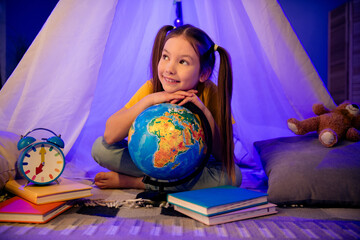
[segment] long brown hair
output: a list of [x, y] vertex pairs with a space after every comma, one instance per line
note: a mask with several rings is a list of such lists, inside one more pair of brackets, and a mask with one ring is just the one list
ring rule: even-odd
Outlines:
[[[218, 77], [218, 101], [220, 109], [217, 116], [213, 116], [219, 126], [220, 132], [221, 146], [222, 160], [223, 166], [234, 184], [235, 182], [234, 159], [234, 151], [233, 134], [231, 108], [232, 88], [233, 80], [231, 62], [230, 56], [226, 50], [221, 47], [217, 47], [216, 50], [219, 54], [220, 58], [219, 72]], [[162, 55], [163, 48], [167, 40], [173, 37], [184, 36], [189, 42], [192, 45], [200, 60], [200, 73], [204, 73], [206, 71], [210, 71], [210, 75], [212, 74], [215, 64], [215, 44], [207, 34], [202, 30], [191, 25], [188, 24], [175, 28], [169, 25], [163, 26], [158, 32], [155, 39], [152, 51], [151, 62], [152, 81], [154, 88], [154, 92], [164, 91], [158, 76], [158, 64]]]

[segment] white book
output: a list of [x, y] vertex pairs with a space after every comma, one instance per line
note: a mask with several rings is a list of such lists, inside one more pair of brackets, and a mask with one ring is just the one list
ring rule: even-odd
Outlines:
[[216, 215], [208, 216], [203, 215], [185, 208], [175, 205], [174, 208], [177, 211], [194, 219], [207, 225], [212, 225], [224, 223], [252, 218], [257, 217], [264, 216], [277, 213], [276, 205], [271, 203], [260, 205], [253, 207], [243, 209]]

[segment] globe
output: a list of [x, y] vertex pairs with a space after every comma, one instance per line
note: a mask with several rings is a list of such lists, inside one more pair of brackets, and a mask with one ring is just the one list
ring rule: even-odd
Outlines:
[[175, 104], [163, 103], [149, 107], [140, 114], [139, 114], [132, 124], [128, 136], [128, 148], [132, 159], [136, 166], [147, 175], [156, 179], [167, 180], [181, 179], [192, 173], [201, 162], [206, 151], [206, 144], [204, 131], [197, 116], [186, 108]]

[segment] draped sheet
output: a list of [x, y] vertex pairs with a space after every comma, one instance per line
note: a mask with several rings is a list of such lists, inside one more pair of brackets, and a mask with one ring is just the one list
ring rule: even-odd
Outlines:
[[67, 0], [59, 2], [49, 18], [0, 92], [0, 125], [2, 130], [23, 134], [35, 128], [40, 127], [48, 128], [61, 135], [65, 141], [65, 154], [69, 151], [80, 133], [88, 117], [95, 90], [99, 70], [102, 58], [117, 2], [116, 0], [110, 0], [102, 2], [96, 1], [71, 1]]
[[[175, 19], [175, 8], [173, 1], [155, 0], [151, 1], [115, 0], [100, 1], [94, 0], [60, 0], [45, 24], [17, 67], [0, 92], [0, 129], [22, 134], [37, 127], [45, 127], [61, 134], [65, 142], [65, 151], [67, 164], [65, 174], [82, 177], [91, 177], [101, 169], [91, 158], [91, 146], [95, 139], [103, 134], [106, 119], [125, 104], [142, 84], [150, 78], [150, 57], [152, 44], [157, 31], [161, 26], [168, 24], [172, 25]], [[331, 109], [334, 104], [309, 58], [300, 43], [276, 0], [182, 0], [183, 20], [206, 31], [217, 44], [227, 49], [231, 54], [234, 76], [232, 107], [235, 120], [234, 131], [236, 146], [237, 163], [254, 162], [253, 141], [293, 135], [287, 128], [286, 120], [291, 117], [302, 119], [312, 116], [312, 105], [317, 102], [323, 103]], [[216, 82], [217, 68], [212, 80]]]

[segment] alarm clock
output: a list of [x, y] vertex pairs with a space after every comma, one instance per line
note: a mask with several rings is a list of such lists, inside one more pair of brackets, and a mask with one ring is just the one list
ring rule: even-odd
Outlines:
[[[64, 142], [61, 138], [61, 136], [48, 129], [44, 128], [35, 128], [23, 136], [21, 138], [18, 142], [17, 145], [18, 150], [22, 150], [19, 157], [17, 161], [17, 167], [21, 175], [28, 180], [27, 184], [32, 183], [39, 185], [45, 185], [57, 180], [63, 172], [65, 165], [65, 158], [61, 148], [64, 148]], [[50, 132], [54, 135], [48, 138], [44, 138], [43, 137], [41, 141], [37, 141], [34, 137], [28, 135], [31, 133], [38, 130], [42, 130]]]

